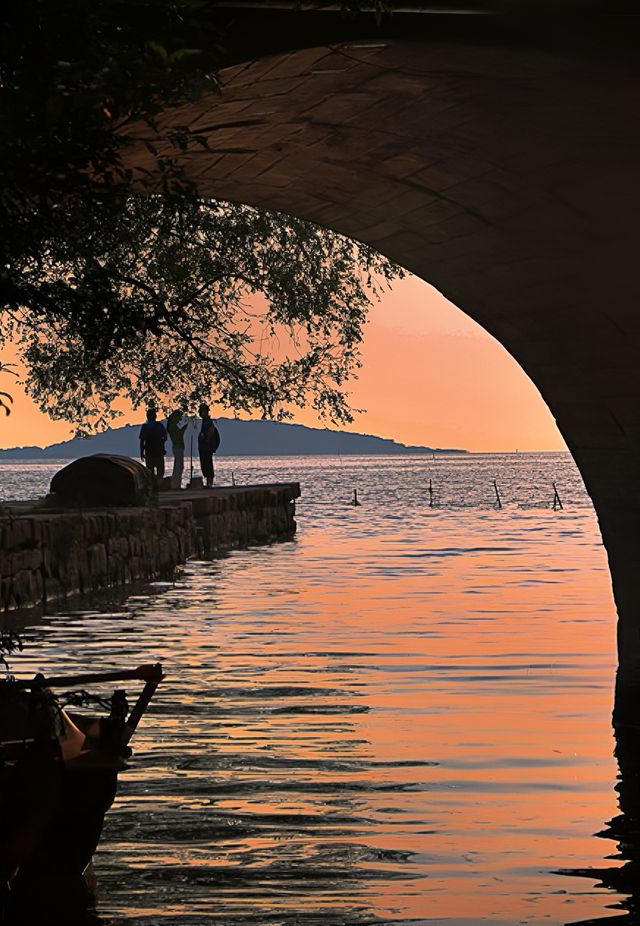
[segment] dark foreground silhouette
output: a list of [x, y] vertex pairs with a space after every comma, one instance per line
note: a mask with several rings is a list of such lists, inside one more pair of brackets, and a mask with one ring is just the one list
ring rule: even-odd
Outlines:
[[607, 857], [618, 864], [609, 866], [564, 870], [563, 874], [581, 877], [597, 882], [598, 886], [627, 896], [620, 900], [612, 899], [610, 916], [571, 922], [566, 926], [596, 926], [600, 924], [636, 924], [640, 922], [640, 720], [638, 716], [639, 692], [635, 687], [631, 689], [622, 685], [618, 678], [613, 716], [614, 752], [618, 765], [618, 782], [616, 788], [620, 813], [606, 823], [605, 828], [596, 836], [616, 843]]
[[[159, 663], [126, 670], [68, 676], [36, 676], [32, 679], [6, 679], [0, 686], [0, 922], [17, 924], [87, 924], [96, 922], [93, 891], [87, 872], [101, 835], [104, 817], [115, 797], [119, 772], [127, 768], [126, 761], [131, 755], [130, 741], [163, 675]], [[53, 691], [125, 680], [145, 681], [144, 687], [131, 711], [124, 690], [118, 688], [108, 700], [88, 694], [84, 689], [65, 692], [59, 698]], [[109, 716], [100, 717], [66, 711], [66, 704], [84, 705], [89, 700], [110, 707]]]

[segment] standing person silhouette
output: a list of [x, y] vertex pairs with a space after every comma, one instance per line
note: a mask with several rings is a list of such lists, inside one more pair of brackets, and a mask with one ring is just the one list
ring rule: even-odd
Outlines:
[[200, 464], [203, 477], [206, 481], [206, 487], [213, 487], [214, 471], [213, 457], [219, 446], [220, 442], [220, 436], [214, 421], [210, 416], [209, 407], [206, 403], [202, 403], [199, 407], [199, 414], [201, 418], [201, 427], [198, 440]]
[[164, 458], [167, 433], [163, 424], [157, 421], [157, 413], [155, 408], [149, 407], [146, 414], [147, 420], [142, 426], [139, 437], [140, 443], [140, 455], [146, 466], [156, 478], [159, 486], [163, 478], [165, 465]]
[[171, 489], [180, 489], [181, 485], [184, 466], [185, 443], [184, 436], [188, 423], [185, 419], [185, 413], [183, 409], [176, 409], [169, 416], [167, 420], [167, 429], [172, 446], [174, 460], [171, 481]]

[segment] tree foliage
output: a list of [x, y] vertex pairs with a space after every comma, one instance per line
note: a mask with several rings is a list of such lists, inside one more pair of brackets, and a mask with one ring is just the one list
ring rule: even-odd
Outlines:
[[[2, 166], [1, 202], [11, 205], [58, 205], [64, 198], [111, 193], [121, 184], [128, 185], [134, 178], [121, 164], [121, 151], [129, 142], [129, 127], [142, 120], [154, 126], [154, 118], [163, 110], [217, 86], [216, 69], [220, 60], [220, 49], [216, 42], [216, 27], [206, 15], [210, 5], [200, 0], [22, 0], [0, 6], [0, 162]], [[158, 162], [157, 171], [162, 174], [163, 164]]]
[[9, 630], [0, 630], [0, 671], [4, 671], [8, 677], [10, 673], [10, 666], [8, 661], [8, 657], [23, 650], [24, 646], [24, 638], [20, 636], [17, 632]]
[[[118, 215], [122, 201], [143, 178], [123, 165], [122, 154], [131, 142], [131, 127], [142, 122], [154, 128], [157, 115], [168, 107], [199, 96], [204, 90], [217, 88], [216, 70], [220, 56], [216, 28], [206, 15], [210, 4], [194, 0], [14, 0], [0, 6], [0, 221], [5, 232], [0, 242], [0, 297], [10, 302], [20, 296], [11, 270], [13, 260], [30, 256], [40, 260], [44, 244], [56, 233], [62, 204], [103, 210]], [[175, 128], [163, 137], [165, 156], [156, 156], [153, 169], [159, 187], [179, 195], [194, 195], [171, 152], [182, 150], [190, 141], [187, 130]]]
[[[13, 404], [13, 395], [5, 391], [0, 391], [0, 412], [7, 416], [11, 415], [11, 407]], [[13, 367], [16, 365], [0, 362], [0, 374], [7, 373], [15, 376], [17, 375]]]
[[124, 395], [136, 404], [158, 400], [192, 406], [205, 397], [236, 410], [258, 410], [266, 417], [286, 417], [293, 405], [313, 404], [320, 414], [338, 422], [352, 420], [345, 392], [346, 381], [360, 365], [358, 352], [370, 298], [401, 271], [372, 249], [305, 222], [241, 206], [131, 194], [118, 217], [72, 206], [62, 210], [57, 236], [46, 242], [40, 261], [25, 259], [19, 267], [22, 291], [21, 301], [5, 311], [4, 333], [18, 342], [29, 370], [27, 388], [45, 411], [73, 422], [101, 427], [113, 415], [116, 398]]
[[[291, 406], [311, 401], [320, 412], [338, 421], [350, 420], [344, 385], [359, 364], [358, 349], [370, 296], [401, 271], [368, 248], [294, 219], [201, 200], [181, 168], [180, 156], [188, 147], [207, 143], [183, 126], [172, 126], [152, 149], [155, 196], [141, 195], [143, 176], [124, 166], [123, 155], [141, 121], [157, 132], [156, 118], [163, 110], [218, 87], [216, 73], [222, 55], [214, 3], [201, 0], [15, 0], [0, 7], [0, 220], [6, 232], [0, 241], [0, 339], [17, 339], [28, 370], [27, 389], [44, 410], [82, 426], [101, 427], [114, 412], [114, 400], [123, 394], [137, 404], [158, 395], [189, 402], [206, 395], [240, 411], [257, 409], [267, 416], [286, 415]], [[344, 1], [345, 10], [359, 5]]]

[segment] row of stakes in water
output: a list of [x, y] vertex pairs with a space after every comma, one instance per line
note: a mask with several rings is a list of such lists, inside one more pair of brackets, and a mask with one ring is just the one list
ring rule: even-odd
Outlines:
[[[564, 507], [558, 491], [556, 483], [552, 481], [553, 493], [552, 510], [563, 510]], [[497, 480], [493, 480], [493, 484], [496, 500], [496, 507], [500, 509], [503, 507]], [[429, 507], [434, 507], [434, 491], [431, 478], [429, 481]], [[354, 489], [351, 505], [355, 507], [361, 506], [361, 502], [359, 501], [357, 489]]]

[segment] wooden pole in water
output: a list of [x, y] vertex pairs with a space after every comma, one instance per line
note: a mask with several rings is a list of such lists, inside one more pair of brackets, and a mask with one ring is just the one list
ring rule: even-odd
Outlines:
[[430, 477], [429, 484], [429, 491], [430, 501], [429, 505], [432, 509], [433, 506], [434, 500], [432, 480]]
[[358, 499], [357, 493], [357, 489], [354, 489], [354, 493], [352, 503], [350, 503], [354, 506], [361, 506], [361, 504]]
[[235, 479], [234, 472], [233, 470], [231, 474], [232, 480], [232, 486], [235, 486], [236, 484]]
[[554, 495], [553, 502], [553, 510], [556, 510], [556, 508], [563, 510], [563, 504], [559, 495], [556, 484], [557, 483], [553, 482]]
[[496, 498], [497, 507], [501, 509], [502, 508], [502, 504], [497, 482], [495, 479], [493, 482]]

